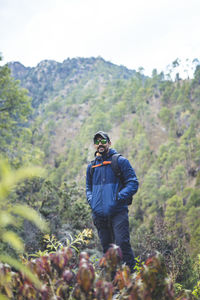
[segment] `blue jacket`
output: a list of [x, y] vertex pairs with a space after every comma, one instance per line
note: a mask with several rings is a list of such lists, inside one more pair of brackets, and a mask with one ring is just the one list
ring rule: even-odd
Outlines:
[[[123, 181], [123, 186], [119, 179], [112, 170], [111, 165], [103, 165], [99, 167], [94, 168], [94, 172], [92, 176], [90, 171], [92, 164], [90, 163], [87, 168], [86, 179], [86, 194], [88, 202], [92, 210], [94, 216], [111, 216], [123, 210], [128, 210], [127, 200], [133, 196], [137, 192], [139, 183], [134, 170], [127, 159], [120, 155], [118, 159], [118, 164], [120, 169], [122, 173]], [[113, 149], [109, 149], [109, 152], [103, 156], [96, 156], [95, 165], [102, 163], [104, 161], [111, 161], [111, 155], [118, 153]]]

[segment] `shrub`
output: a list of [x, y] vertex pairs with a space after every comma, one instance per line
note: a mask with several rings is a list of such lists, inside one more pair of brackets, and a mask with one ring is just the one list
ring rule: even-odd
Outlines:
[[70, 245], [67, 247], [62, 247], [62, 249], [44, 254], [40, 258], [23, 261], [29, 269], [39, 280], [41, 285], [37, 286], [27, 278], [27, 276], [22, 272], [13, 271], [8, 265], [1, 264], [0, 269], [0, 279], [1, 277], [0, 289], [1, 293], [11, 299], [36, 299], [40, 300], [55, 299], [61, 300], [62, 299], [104, 300], [118, 299], [141, 300], [167, 300], [198, 299], [195, 295], [197, 288], [192, 295], [191, 291], [185, 291], [181, 289], [179, 295], [175, 298], [173, 285], [170, 281], [168, 277], [165, 264], [162, 256], [158, 253], [148, 258], [139, 270], [132, 275], [129, 268], [121, 263], [121, 251], [118, 246], [112, 245], [107, 252], [101, 259], [97, 268], [93, 265], [87, 252], [81, 252], [78, 256], [78, 252], [73, 250]]

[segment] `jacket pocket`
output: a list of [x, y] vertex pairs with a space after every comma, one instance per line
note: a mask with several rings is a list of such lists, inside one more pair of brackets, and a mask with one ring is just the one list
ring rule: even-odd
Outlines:
[[95, 201], [96, 198], [94, 193], [92, 193], [91, 204], [92, 211], [95, 207], [96, 205], [96, 199]]
[[122, 188], [120, 185], [118, 185], [116, 193], [116, 201], [119, 202], [120, 201], [119, 198], [119, 193]]

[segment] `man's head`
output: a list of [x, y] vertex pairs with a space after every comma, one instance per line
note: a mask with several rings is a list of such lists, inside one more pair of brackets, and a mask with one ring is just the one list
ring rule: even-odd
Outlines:
[[94, 145], [97, 152], [101, 154], [107, 153], [109, 151], [109, 147], [111, 144], [110, 138], [109, 138], [108, 134], [102, 131], [98, 131], [94, 136]]

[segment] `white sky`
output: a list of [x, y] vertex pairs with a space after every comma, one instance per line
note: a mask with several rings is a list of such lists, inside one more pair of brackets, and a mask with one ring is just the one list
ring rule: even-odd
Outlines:
[[61, 62], [69, 57], [95, 57], [100, 56], [107, 60], [119, 65], [124, 65], [131, 69], [137, 69], [142, 66], [145, 74], [150, 74], [155, 67], [160, 71], [177, 58], [182, 60], [200, 58], [200, 0], [89, 0], [0, 0], [0, 51], [3, 57], [3, 64], [10, 61], [19, 61], [26, 66], [36, 66], [42, 59], [52, 59]]

